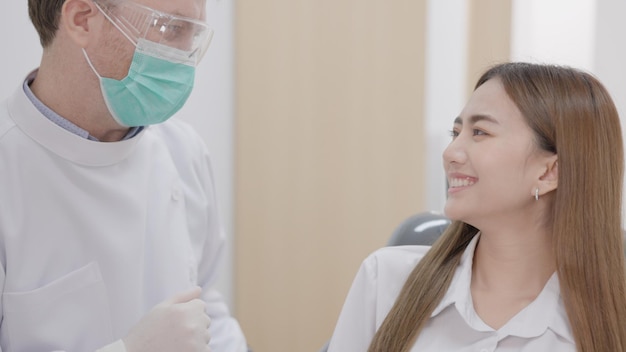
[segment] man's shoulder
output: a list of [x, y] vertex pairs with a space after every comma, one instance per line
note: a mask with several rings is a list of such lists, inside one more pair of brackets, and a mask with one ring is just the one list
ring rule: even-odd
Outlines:
[[165, 122], [157, 125], [149, 126], [144, 137], [151, 137], [153, 142], [160, 144], [167, 149], [174, 164], [182, 172], [186, 172], [191, 171], [197, 173], [204, 173], [209, 172], [210, 166], [210, 159], [208, 150], [204, 141], [194, 128], [188, 123], [176, 118], [171, 118]]
[[147, 130], [156, 135], [169, 141], [173, 141], [181, 143], [186, 143], [195, 142], [200, 139], [199, 135], [191, 125], [181, 119], [173, 117], [162, 123], [150, 126]]
[[195, 155], [198, 153], [202, 155], [206, 153], [206, 147], [204, 142], [196, 130], [189, 123], [177, 118], [172, 118], [160, 124], [149, 126], [146, 132], [150, 135], [153, 136], [165, 144], [168, 149], [174, 154]]
[[7, 133], [13, 128], [15, 127], [14, 121], [10, 118], [7, 105], [9, 98], [6, 98], [0, 101], [0, 140], [2, 140]]
[[203, 145], [204, 143], [200, 135], [194, 126], [187, 122], [179, 118], [174, 117], [162, 123], [150, 126], [148, 129], [160, 137], [165, 139], [169, 142], [173, 142], [179, 144], [198, 147]]

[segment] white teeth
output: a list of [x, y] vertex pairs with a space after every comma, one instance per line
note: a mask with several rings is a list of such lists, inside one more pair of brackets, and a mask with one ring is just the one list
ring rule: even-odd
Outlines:
[[450, 187], [461, 187], [473, 185], [475, 183], [469, 178], [461, 178], [463, 179], [457, 178], [455, 178], [450, 180]]

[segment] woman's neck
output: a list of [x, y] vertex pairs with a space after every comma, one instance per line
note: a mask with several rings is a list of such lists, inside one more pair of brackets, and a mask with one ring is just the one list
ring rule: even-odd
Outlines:
[[496, 330], [502, 326], [537, 297], [555, 270], [555, 263], [550, 236], [547, 231], [534, 232], [530, 233], [482, 233], [475, 251], [472, 269], [471, 290], [474, 307], [477, 313], [485, 323]]

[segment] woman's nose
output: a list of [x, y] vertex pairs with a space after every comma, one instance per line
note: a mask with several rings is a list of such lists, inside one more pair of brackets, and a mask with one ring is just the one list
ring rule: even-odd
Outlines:
[[465, 151], [465, 147], [461, 135], [459, 135], [451, 141], [448, 145], [444, 150], [443, 154], [443, 158], [444, 164], [449, 164], [454, 162], [457, 163], [461, 163], [465, 162], [467, 156]]

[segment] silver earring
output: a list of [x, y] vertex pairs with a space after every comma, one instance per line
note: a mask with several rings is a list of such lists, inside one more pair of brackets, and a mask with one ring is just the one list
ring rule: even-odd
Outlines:
[[537, 201], [539, 200], [539, 189], [537, 188], [536, 187], [535, 192], [534, 196], [536, 202]]

